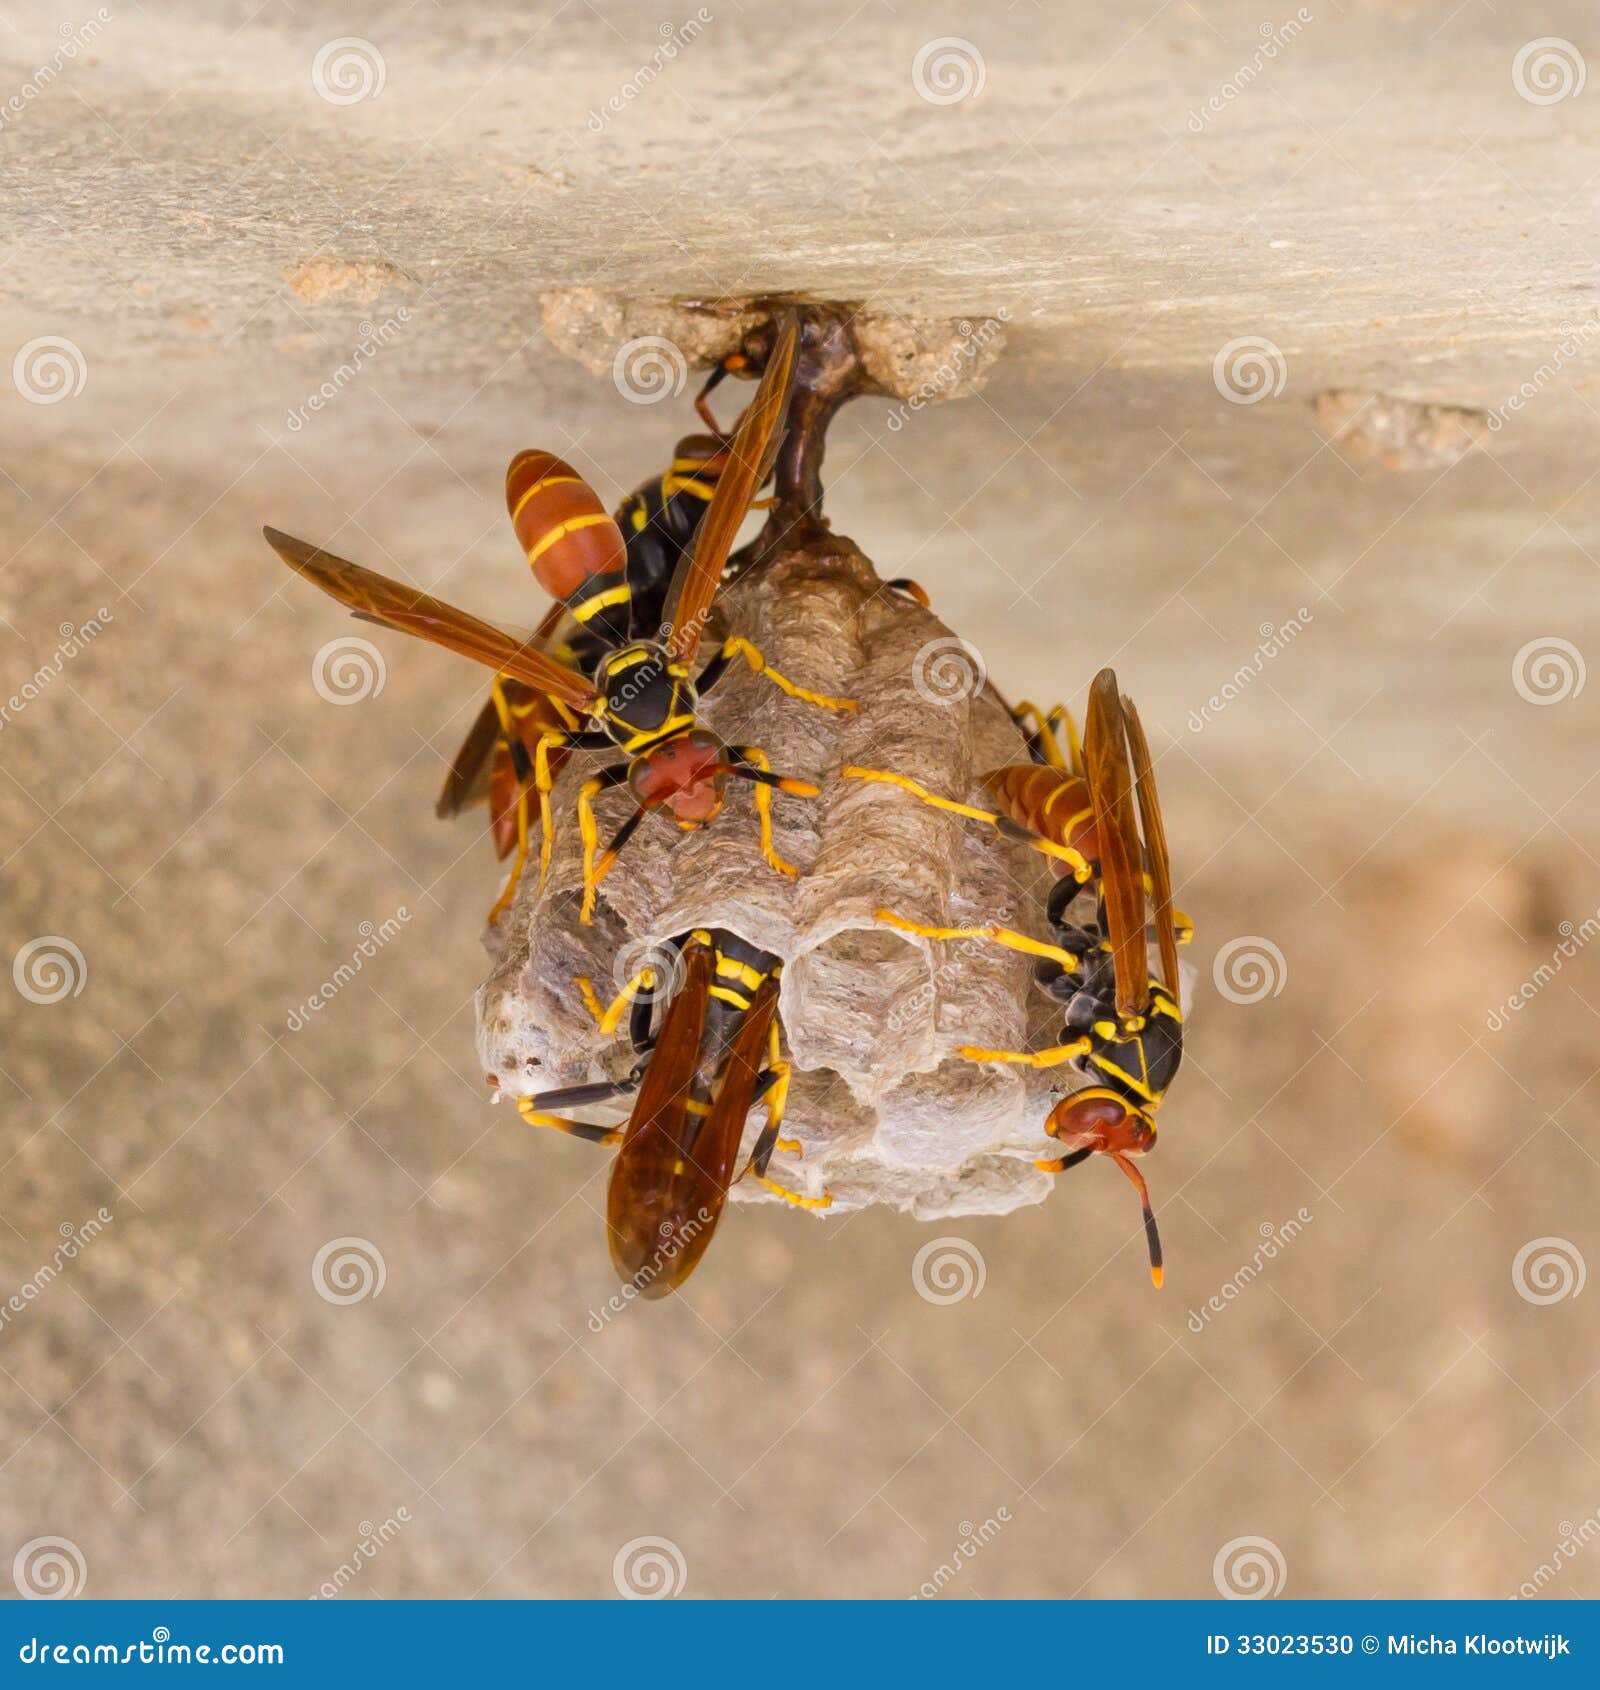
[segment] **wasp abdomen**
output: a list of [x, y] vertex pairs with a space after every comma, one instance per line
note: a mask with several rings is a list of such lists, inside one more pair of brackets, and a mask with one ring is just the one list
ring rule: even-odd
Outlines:
[[1004, 766], [983, 775], [983, 785], [1010, 819], [1054, 843], [1078, 850], [1090, 862], [1099, 859], [1092, 798], [1085, 780], [1055, 768], [1033, 763]]
[[593, 596], [594, 589], [614, 577], [618, 585], [624, 583], [627, 558], [622, 532], [590, 486], [566, 462], [544, 451], [524, 451], [512, 460], [507, 472], [506, 495], [514, 530], [539, 584], [554, 597], [572, 605]]

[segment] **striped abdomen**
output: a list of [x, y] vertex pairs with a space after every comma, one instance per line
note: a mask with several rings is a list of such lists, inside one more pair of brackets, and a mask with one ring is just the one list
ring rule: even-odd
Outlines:
[[1073, 848], [1091, 862], [1099, 859], [1099, 846], [1091, 797], [1085, 780], [1066, 771], [1030, 762], [1006, 766], [986, 773], [981, 782], [1007, 816], [1014, 821], [1057, 844]]
[[600, 616], [620, 629], [620, 639], [627, 640], [627, 554], [622, 532], [593, 489], [565, 462], [544, 451], [524, 451], [514, 458], [507, 472], [506, 493], [514, 530], [538, 582], [551, 596], [564, 602], [580, 622], [587, 625]]

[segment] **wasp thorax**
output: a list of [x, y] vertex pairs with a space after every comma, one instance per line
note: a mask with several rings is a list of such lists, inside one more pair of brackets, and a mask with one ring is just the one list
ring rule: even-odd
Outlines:
[[684, 666], [673, 661], [664, 647], [650, 642], [638, 642], [622, 648], [606, 658], [600, 678], [607, 728], [623, 746], [639, 736], [660, 733], [691, 722], [697, 705], [695, 690]]

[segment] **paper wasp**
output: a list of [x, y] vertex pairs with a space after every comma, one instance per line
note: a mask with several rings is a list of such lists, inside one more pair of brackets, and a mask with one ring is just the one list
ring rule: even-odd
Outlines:
[[[627, 1077], [518, 1099], [525, 1120], [618, 1148], [608, 1193], [607, 1220], [612, 1260], [621, 1278], [648, 1299], [667, 1295], [688, 1279], [709, 1244], [733, 1183], [744, 1174], [737, 1167], [747, 1116], [762, 1101], [768, 1116], [745, 1169], [797, 1207], [826, 1207], [830, 1200], [801, 1197], [765, 1177], [783, 1120], [791, 1069], [782, 1056], [777, 1008], [780, 960], [725, 930], [696, 929], [663, 948], [667, 955], [639, 970], [604, 1011], [586, 980], [579, 983], [603, 1033], [614, 1032], [626, 1010], [637, 1063]], [[636, 1093], [627, 1127], [611, 1130], [553, 1113], [600, 1103]], [[651, 1032], [654, 1006], [672, 976], [681, 976], [657, 1031]]]
[[[879, 922], [932, 940], [986, 940], [1034, 957], [1036, 978], [1048, 995], [1067, 1006], [1060, 1044], [1029, 1053], [962, 1046], [959, 1054], [972, 1061], [1022, 1064], [1041, 1069], [1071, 1062], [1095, 1083], [1064, 1097], [1051, 1111], [1045, 1130], [1066, 1152], [1037, 1166], [1060, 1173], [1097, 1153], [1107, 1155], [1132, 1182], [1141, 1201], [1153, 1282], [1163, 1281], [1161, 1244], [1145, 1182], [1133, 1160], [1155, 1147], [1157, 1111], [1182, 1061], [1177, 946], [1192, 937], [1192, 924], [1172, 907], [1169, 857], [1147, 740], [1131, 700], [1121, 696], [1110, 668], [1100, 670], [1092, 685], [1081, 750], [1069, 724], [1069, 754], [1063, 758], [1053, 732], [1064, 711], [1044, 716], [1028, 705], [1014, 714], [1032, 722], [1028, 747], [1037, 760], [990, 771], [981, 782], [1001, 808], [991, 812], [936, 796], [902, 775], [851, 766], [844, 776], [899, 786], [929, 805], [987, 823], [1054, 859], [1059, 877], [1047, 904], [1049, 944], [1000, 926], [938, 927], [915, 923], [884, 909], [876, 912]], [[1152, 905], [1161, 966], [1159, 979], [1150, 973], [1146, 932], [1146, 893]], [[1095, 915], [1082, 926], [1069, 921], [1070, 909], [1085, 888], [1095, 897]]]
[[[591, 922], [597, 886], [646, 815], [660, 808], [685, 830], [704, 826], [719, 813], [730, 776], [754, 782], [763, 856], [774, 871], [795, 874], [772, 845], [769, 789], [815, 797], [812, 782], [773, 775], [759, 747], [729, 747], [697, 722], [697, 702], [738, 656], [791, 695], [830, 710], [854, 710], [854, 701], [832, 698], [795, 685], [773, 670], [756, 647], [740, 636], [727, 638], [696, 679], [689, 672], [736, 533], [768, 471], [787, 404], [798, 330], [792, 321], [776, 341], [753, 400], [731, 441], [704, 518], [665, 590], [657, 638], [634, 640], [621, 630], [618, 613], [629, 601], [626, 546], [621, 531], [585, 482], [550, 454], [521, 453], [508, 470], [507, 503], [536, 577], [596, 638], [596, 651], [587, 672], [518, 637], [430, 596], [269, 528], [265, 535], [286, 563], [362, 617], [448, 647], [540, 695], [533, 765], [541, 822], [540, 886], [547, 876], [553, 840], [554, 753], [617, 747], [629, 759], [602, 769], [579, 789], [578, 812], [583, 844], [582, 922]], [[636, 807], [600, 856], [592, 801], [601, 791], [626, 784]]]
[[[500, 676], [455, 757], [436, 806], [436, 814], [447, 819], [487, 800], [490, 811], [491, 836], [498, 859], [517, 855], [502, 892], [488, 915], [493, 927], [516, 893], [529, 848], [529, 812], [538, 742], [547, 733], [564, 733], [567, 723], [546, 696], [522, 682]], [[623, 536], [626, 551], [624, 615], [608, 615], [606, 625], [615, 637], [641, 642], [657, 636], [670, 579], [688, 552], [727, 460], [728, 437], [719, 432], [711, 435], [690, 435], [677, 443], [669, 469], [642, 484], [624, 500], [612, 517]], [[605, 640], [558, 599], [534, 636], [536, 645], [588, 671], [605, 651]], [[558, 775], [566, 754], [558, 750], [549, 757], [552, 780]]]

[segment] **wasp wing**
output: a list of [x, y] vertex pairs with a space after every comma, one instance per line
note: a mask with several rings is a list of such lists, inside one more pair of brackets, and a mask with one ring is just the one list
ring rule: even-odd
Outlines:
[[619, 1276], [646, 1297], [660, 1297], [675, 1287], [683, 1175], [688, 1166], [684, 1151], [692, 1086], [697, 1069], [715, 957], [711, 947], [695, 943], [686, 952], [683, 982], [674, 996], [649, 1059], [616, 1159], [607, 1195], [607, 1224], [611, 1257]]
[[1115, 674], [1107, 667], [1098, 673], [1091, 687], [1084, 736], [1086, 775], [1093, 803], [1100, 854], [1100, 894], [1105, 916], [1105, 937], [1112, 954], [1119, 1014], [1134, 1016], [1144, 1009], [1148, 983], [1143, 869], [1132, 795], [1126, 730]]
[[671, 630], [666, 643], [674, 660], [689, 660], [697, 649], [707, 611], [715, 598], [732, 545], [756, 492], [769, 473], [778, 438], [775, 433], [786, 412], [799, 330], [792, 319], [775, 344], [755, 395], [729, 445], [728, 461], [717, 479], [714, 495], [698, 528], [693, 547], [677, 567], [665, 603], [663, 626]]
[[596, 697], [595, 689], [579, 671], [557, 661], [500, 629], [419, 590], [397, 582], [267, 526], [264, 535], [286, 564], [360, 616], [440, 645], [519, 680], [578, 709], [587, 709]]
[[1125, 696], [1122, 700], [1127, 736], [1132, 759], [1141, 826], [1151, 882], [1151, 892], [1164, 984], [1176, 1000], [1179, 992], [1177, 942], [1173, 914], [1171, 875], [1167, 841], [1154, 776], [1149, 744], [1133, 701]]
[[[489, 765], [494, 750], [505, 735], [496, 698], [488, 698], [456, 754], [435, 808], [440, 819], [452, 817], [485, 800], [489, 794]], [[505, 683], [506, 704], [520, 706], [539, 717], [538, 725], [559, 729], [563, 724], [554, 710], [539, 711], [536, 700], [545, 696], [512, 681]], [[551, 607], [537, 629], [524, 643], [544, 649], [553, 637], [567, 611], [559, 601]]]

